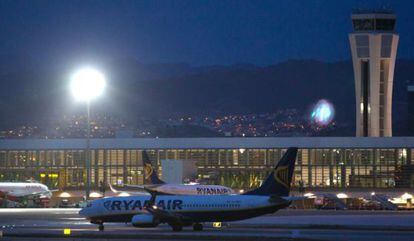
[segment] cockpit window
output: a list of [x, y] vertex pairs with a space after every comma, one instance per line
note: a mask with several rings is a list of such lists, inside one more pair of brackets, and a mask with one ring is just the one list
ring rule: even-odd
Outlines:
[[87, 202], [86, 208], [87, 206], [87, 208], [92, 207], [92, 202]]

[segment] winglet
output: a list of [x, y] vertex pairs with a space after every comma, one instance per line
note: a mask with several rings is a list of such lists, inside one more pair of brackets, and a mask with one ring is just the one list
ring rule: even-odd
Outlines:
[[109, 182], [108, 184], [109, 186], [111, 191], [114, 193], [119, 193], [119, 191], [114, 188], [113, 187]]

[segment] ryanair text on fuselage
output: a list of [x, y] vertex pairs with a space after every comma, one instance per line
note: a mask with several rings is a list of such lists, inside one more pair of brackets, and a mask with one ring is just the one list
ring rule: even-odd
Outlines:
[[[142, 201], [142, 200], [109, 200], [104, 202], [104, 206], [107, 210], [111, 211], [122, 210], [130, 211], [128, 210], [141, 210], [148, 205], [149, 200]], [[157, 207], [168, 210], [181, 210], [182, 208], [183, 201], [178, 199], [171, 199], [169, 200], [159, 200], [157, 204]]]
[[220, 194], [228, 194], [229, 192], [229, 190], [224, 188], [210, 188], [206, 187], [202, 188], [198, 187], [196, 188], [198, 196], [199, 195], [203, 195]]

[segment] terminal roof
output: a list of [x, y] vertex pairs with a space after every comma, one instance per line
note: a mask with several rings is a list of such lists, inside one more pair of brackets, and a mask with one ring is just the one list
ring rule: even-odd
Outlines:
[[[239, 137], [223, 137], [219, 138], [123, 138], [101, 139], [91, 139], [91, 148], [94, 149], [237, 149], [241, 148], [258, 149], [286, 148], [290, 147], [327, 149], [344, 148], [351, 148], [355, 149], [362, 148], [414, 148], [414, 137], [385, 137], [381, 138], [377, 137], [257, 137], [253, 138]], [[0, 141], [0, 150], [74, 150], [85, 149], [86, 145], [86, 139], [4, 139]]]

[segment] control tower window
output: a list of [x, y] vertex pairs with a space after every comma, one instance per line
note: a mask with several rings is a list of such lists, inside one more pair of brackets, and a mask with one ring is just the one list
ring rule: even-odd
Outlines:
[[374, 30], [374, 20], [372, 19], [355, 19], [353, 20], [354, 30], [357, 31], [361, 31]]
[[390, 31], [394, 30], [395, 20], [396, 19], [376, 19], [376, 30], [383, 30]]
[[395, 19], [354, 19], [353, 22], [354, 30], [357, 31], [372, 31], [376, 30], [385, 31], [393, 31], [394, 29], [395, 23]]

